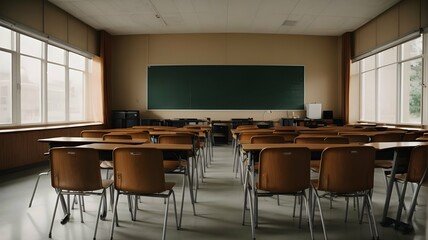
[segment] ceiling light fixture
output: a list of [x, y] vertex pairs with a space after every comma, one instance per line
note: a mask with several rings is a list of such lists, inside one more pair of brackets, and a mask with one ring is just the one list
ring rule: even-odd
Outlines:
[[295, 26], [297, 23], [297, 21], [295, 20], [285, 20], [282, 24], [282, 26]]

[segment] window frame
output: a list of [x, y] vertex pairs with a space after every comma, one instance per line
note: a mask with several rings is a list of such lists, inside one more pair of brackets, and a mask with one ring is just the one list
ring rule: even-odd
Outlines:
[[[92, 61], [92, 57], [88, 57], [88, 54], [82, 54], [79, 50], [73, 51], [69, 48], [59, 43], [54, 42], [48, 39], [41, 39], [41, 37], [29, 33], [17, 31], [6, 26], [0, 25], [0, 27], [10, 30], [13, 34], [11, 35], [12, 41], [11, 49], [0, 47], [0, 51], [11, 54], [12, 58], [11, 97], [10, 96], [12, 110], [11, 111], [11, 123], [0, 123], [0, 129], [26, 128], [31, 127], [67, 125], [72, 125], [82, 123], [88, 123], [93, 121], [88, 120], [87, 106], [89, 98], [87, 89]], [[40, 111], [41, 111], [40, 122], [34, 122], [22, 123], [21, 102], [22, 90], [21, 67], [21, 56], [37, 59], [41, 61], [41, 67], [40, 104], [41, 102]], [[49, 107], [48, 106], [48, 75], [47, 77], [48, 64], [53, 64], [65, 67], [65, 121], [49, 121], [48, 116]], [[80, 120], [70, 120], [70, 98], [69, 94], [70, 90], [69, 79], [70, 70], [76, 70], [83, 73], [82, 112], [83, 118]], [[36, 40], [41, 41], [42, 52], [40, 58], [29, 55], [21, 52], [20, 40], [22, 35]], [[52, 61], [48, 61], [48, 49], [49, 45], [65, 51], [64, 65]], [[69, 64], [69, 58], [70, 52], [78, 55], [84, 57], [84, 70], [71, 68]]]
[[[425, 84], [427, 71], [426, 60], [428, 39], [428, 35], [420, 34], [419, 36], [422, 42], [422, 53], [420, 54], [406, 59], [402, 59], [402, 45], [416, 39], [415, 38], [393, 47], [396, 47], [397, 60], [395, 62], [386, 64], [380, 66], [379, 59], [380, 54], [391, 49], [391, 48], [385, 50], [368, 57], [374, 57], [375, 61], [375, 68], [363, 71], [364, 61], [366, 58], [358, 61], [359, 95], [359, 121], [364, 122], [373, 122], [382, 124], [405, 125], [418, 126], [423, 125], [427, 115], [424, 103], [427, 97]], [[420, 59], [422, 62], [422, 78], [421, 101], [421, 117], [420, 122], [416, 123], [408, 122], [403, 122], [403, 104], [402, 100], [403, 94], [403, 85], [404, 81], [402, 77], [402, 68], [404, 63]], [[397, 84], [396, 89], [397, 87], [396, 110], [396, 121], [393, 123], [379, 121], [380, 117], [379, 103], [380, 101], [379, 96], [380, 88], [379, 84], [380, 80], [380, 69], [384, 68], [393, 64], [397, 64], [396, 72]], [[375, 112], [374, 121], [361, 118], [365, 115], [364, 111], [363, 74], [375, 70], [375, 97], [374, 95], [375, 103]]]

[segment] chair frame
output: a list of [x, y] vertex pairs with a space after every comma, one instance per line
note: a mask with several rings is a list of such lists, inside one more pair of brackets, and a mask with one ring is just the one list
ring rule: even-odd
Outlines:
[[[175, 183], [170, 183], [172, 185], [169, 189], [165, 186], [162, 192], [152, 192], [153, 190], [147, 190], [147, 193], [142, 188], [139, 192], [138, 190], [132, 191], [124, 190], [130, 186], [121, 187], [121, 184], [117, 182], [122, 180], [123, 178], [127, 178], [136, 179], [137, 177], [128, 172], [123, 172], [127, 174], [118, 173], [119, 170], [123, 170], [118, 166], [118, 161], [124, 161], [124, 158], [118, 158], [118, 152], [122, 152], [127, 153], [133, 158], [138, 161], [163, 161], [162, 151], [157, 149], [150, 148], [123, 147], [119, 148], [116, 148], [113, 152], [114, 172], [115, 180], [114, 184], [116, 192], [115, 204], [114, 204], [112, 225], [111, 230], [111, 239], [113, 239], [115, 224], [118, 228], [119, 222], [117, 211], [117, 207], [119, 200], [120, 195], [127, 195], [129, 200], [131, 196], [135, 196], [135, 204], [137, 204], [137, 196], [152, 197], [161, 198], [166, 200], [163, 225], [162, 238], [164, 240], [166, 237], [166, 229], [168, 217], [169, 205], [171, 195], [173, 196], [174, 210], [177, 230], [181, 229], [178, 223], [176, 200], [174, 191], [172, 188]], [[134, 216], [133, 214], [133, 220], [136, 220], [136, 211]], [[150, 156], [150, 159], [146, 159], [145, 160], [146, 156]], [[125, 161], [133, 161], [134, 159], [131, 160], [127, 159]], [[129, 179], [125, 181], [133, 181]], [[165, 181], [165, 176], [163, 176], [164, 181]], [[163, 169], [163, 163], [161, 163], [162, 167]], [[164, 182], [166, 186], [168, 183]], [[131, 163], [131, 167], [134, 167]]]
[[[83, 223], [82, 203], [81, 196], [92, 195], [98, 195], [100, 197], [93, 239], [96, 239], [98, 224], [100, 218], [104, 219], [106, 215], [100, 216], [101, 208], [104, 201], [104, 211], [106, 211], [107, 202], [106, 193], [106, 189], [112, 186], [113, 180], [102, 180], [100, 171], [96, 171], [99, 167], [98, 151], [87, 148], [63, 147], [50, 149], [51, 175], [52, 186], [57, 190], [57, 196], [54, 210], [49, 232], [49, 238], [51, 238], [55, 218], [59, 200], [63, 199], [64, 195], [68, 196], [72, 195], [79, 196], [79, 201], [81, 221]], [[69, 167], [76, 165], [76, 170], [82, 169], [80, 164], [76, 162], [84, 163], [89, 171], [94, 170], [94, 171], [90, 173], [94, 175], [89, 176], [88, 172], [80, 174], [83, 179], [77, 179], [76, 181], [67, 174], [63, 177], [62, 177], [66, 171], [75, 172]], [[70, 202], [68, 201], [67, 213], [66, 217], [70, 216]], [[100, 182], [95, 182], [97, 178]]]
[[[325, 149], [322, 154], [320, 167], [320, 171], [318, 180], [312, 182], [314, 197], [312, 209], [312, 215], [314, 215], [315, 209], [315, 199], [320, 213], [320, 214], [324, 237], [324, 239], [328, 239], [320, 200], [322, 197], [329, 196], [329, 200], [332, 197], [344, 197], [348, 199], [350, 197], [363, 197], [363, 213], [366, 206], [369, 214], [368, 215], [369, 227], [373, 238], [379, 239], [379, 236], [373, 211], [373, 207], [371, 199], [371, 195], [373, 188], [374, 165], [375, 153], [374, 148], [367, 146], [353, 146], [351, 147], [330, 147]], [[367, 168], [368, 172], [364, 183], [358, 182], [355, 184], [344, 188], [343, 183], [348, 184], [348, 181], [343, 176], [350, 176], [341, 171], [351, 170], [350, 165], [355, 165], [355, 161], [364, 161], [363, 168]], [[358, 169], [352, 168], [354, 175], [361, 175], [358, 171]], [[348, 161], [352, 164], [337, 164], [337, 162], [341, 162], [343, 161]], [[321, 196], [320, 191], [326, 192]], [[352, 190], [347, 189], [347, 187], [352, 187]], [[360, 223], [362, 223], [362, 216], [360, 219]], [[335, 169], [333, 169], [332, 165], [335, 165]]]

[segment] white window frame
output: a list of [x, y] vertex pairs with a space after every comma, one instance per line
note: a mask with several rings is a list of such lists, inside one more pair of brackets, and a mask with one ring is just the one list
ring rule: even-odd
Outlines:
[[[379, 84], [379, 69], [393, 64], [397, 64], [397, 85], [396, 122], [392, 124], [402, 125], [413, 125], [417, 126], [424, 125], [428, 125], [428, 109], [426, 109], [428, 104], [423, 104], [428, 102], [427, 77], [428, 65], [426, 59], [428, 59], [428, 55], [427, 51], [428, 45], [428, 34], [421, 34], [423, 46], [422, 54], [417, 56], [402, 60], [401, 56], [401, 52], [402, 44], [398, 45], [396, 50], [397, 52], [397, 62], [388, 64], [381, 67], [379, 65], [379, 53], [376, 54], [374, 58], [375, 60], [375, 87], [376, 85], [375, 94], [375, 123], [383, 123], [379, 121], [379, 93], [380, 89]], [[408, 123], [402, 122], [402, 116], [401, 112], [402, 108], [402, 86], [403, 80], [401, 74], [402, 64], [409, 61], [416, 60], [421, 58], [423, 67], [422, 76], [421, 122], [419, 123]], [[363, 72], [362, 69], [362, 60], [358, 61], [359, 67], [359, 104], [359, 121], [363, 121], [372, 122], [362, 119], [363, 111], [363, 88], [362, 79], [363, 73], [370, 71], [370, 70]], [[384, 123], [386, 124], [390, 124], [392, 123]]]

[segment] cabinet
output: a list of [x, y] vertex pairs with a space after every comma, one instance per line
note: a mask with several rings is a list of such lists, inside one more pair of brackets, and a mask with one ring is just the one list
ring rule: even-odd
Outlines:
[[129, 128], [133, 126], [139, 125], [140, 122], [139, 111], [133, 110], [114, 110], [112, 114], [112, 127], [115, 128]]
[[228, 144], [229, 128], [228, 124], [222, 123], [213, 123], [212, 128], [212, 132], [214, 140], [214, 144], [216, 145], [221, 144]]

